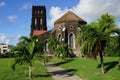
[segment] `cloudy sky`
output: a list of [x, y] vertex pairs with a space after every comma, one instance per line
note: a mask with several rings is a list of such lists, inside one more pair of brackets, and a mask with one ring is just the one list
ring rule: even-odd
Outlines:
[[89, 23], [93, 21], [95, 21], [104, 13], [108, 13], [116, 17], [116, 22], [120, 27], [120, 4], [119, 6], [120, 0], [0, 0], [0, 42], [5, 43], [6, 43], [14, 45], [17, 43], [19, 37], [22, 36], [29, 36], [30, 32], [31, 18], [31, 11], [32, 5], [42, 5], [46, 6], [47, 14], [47, 24], [48, 30], [52, 29], [53, 27], [54, 21], [60, 17], [68, 11], [70, 10], [77, 14], [80, 17]]

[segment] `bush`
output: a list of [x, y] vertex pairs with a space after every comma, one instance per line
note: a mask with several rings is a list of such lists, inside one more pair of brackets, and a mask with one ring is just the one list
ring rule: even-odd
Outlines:
[[1, 54], [0, 52], [0, 58], [12, 58], [14, 56], [10, 53], [8, 52], [4, 54]]
[[4, 58], [4, 54], [1, 54], [0, 52], [0, 58]]
[[106, 56], [114, 57], [118, 57], [120, 54], [120, 50], [116, 49], [106, 49], [105, 54], [106, 52]]

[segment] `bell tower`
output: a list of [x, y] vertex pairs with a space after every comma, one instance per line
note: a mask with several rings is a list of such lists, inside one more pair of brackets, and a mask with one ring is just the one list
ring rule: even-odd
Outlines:
[[32, 14], [31, 27], [31, 31], [30, 35], [33, 35], [33, 31], [34, 31], [37, 30], [35, 31], [47, 30], [46, 21], [46, 10], [45, 6], [32, 6]]

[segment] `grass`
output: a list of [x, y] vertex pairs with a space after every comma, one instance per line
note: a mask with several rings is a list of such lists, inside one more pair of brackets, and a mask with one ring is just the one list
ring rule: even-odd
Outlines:
[[36, 60], [34, 61], [33, 66], [33, 74], [32, 79], [29, 79], [28, 76], [28, 65], [18, 65], [17, 64], [16, 69], [14, 72], [11, 68], [11, 64], [12, 64], [14, 60], [11, 58], [0, 58], [0, 80], [52, 80], [51, 76], [49, 75], [45, 67], [45, 65], [44, 67], [41, 63], [40, 65], [40, 61]]
[[54, 58], [53, 61], [55, 63], [59, 66], [60, 66], [68, 70], [70, 69], [74, 70], [72, 72], [77, 75], [84, 79], [85, 80], [119, 80], [120, 76], [119, 78], [120, 74], [120, 70], [118, 68], [118, 59], [120, 58], [116, 57], [105, 57], [104, 59], [104, 63], [105, 67], [104, 67], [106, 72], [103, 76], [103, 74], [101, 74], [100, 61], [99, 59], [97, 60], [82, 58], [76, 58], [70, 59], [66, 61], [62, 61], [64, 60]]

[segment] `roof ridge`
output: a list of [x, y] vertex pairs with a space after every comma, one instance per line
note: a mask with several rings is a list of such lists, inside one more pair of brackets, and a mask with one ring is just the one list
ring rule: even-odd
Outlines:
[[58, 19], [56, 20], [54, 24], [65, 21], [76, 21], [87, 22], [85, 21], [77, 15], [71, 11], [70, 10], [68, 11], [62, 16]]

